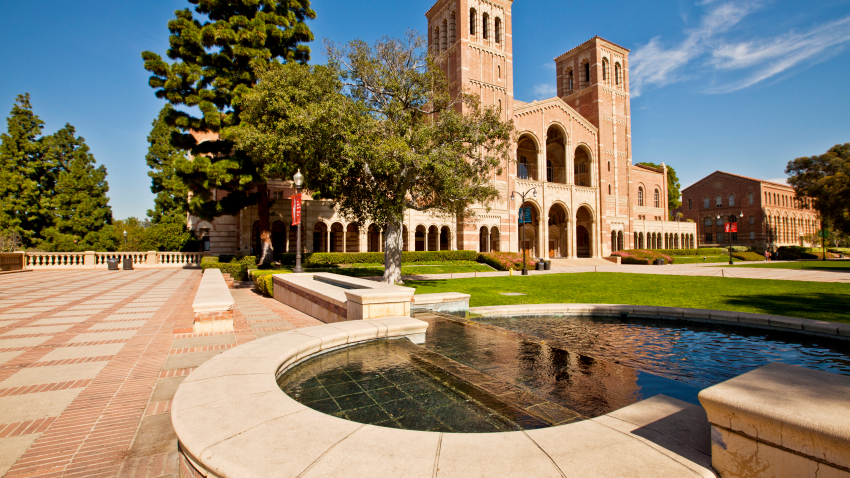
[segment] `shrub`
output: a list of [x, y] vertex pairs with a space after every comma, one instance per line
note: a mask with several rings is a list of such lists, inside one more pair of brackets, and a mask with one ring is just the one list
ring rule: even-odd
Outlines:
[[764, 255], [756, 252], [749, 251], [747, 252], [733, 252], [732, 256], [737, 259], [747, 261], [755, 261], [764, 260]]
[[669, 256], [693, 256], [714, 255], [726, 253], [728, 249], [722, 248], [702, 248], [698, 249], [657, 249], [651, 250]]
[[[346, 264], [365, 263], [384, 263], [384, 252], [366, 252], [364, 253], [312, 253], [302, 254], [302, 266], [307, 267], [326, 266]], [[469, 250], [459, 251], [408, 251], [402, 252], [402, 263], [431, 262], [460, 261], [476, 261], [478, 252]], [[276, 256], [283, 265], [295, 265], [295, 253], [287, 253]]]
[[155, 224], [143, 230], [137, 246], [139, 251], [178, 251], [189, 252], [199, 250], [199, 242], [183, 223], [166, 222]]
[[[215, 268], [220, 269], [223, 274], [229, 274], [234, 280], [243, 281], [248, 279], [247, 270], [256, 266], [256, 257], [252, 256], [246, 256], [242, 257], [234, 256], [222, 256], [218, 257], [210, 256], [202, 258], [201, 267], [204, 270], [211, 268]], [[224, 262], [222, 259], [228, 259]]]
[[[747, 246], [731, 246], [733, 252], [746, 252], [751, 250], [751, 248]], [[728, 248], [725, 249], [728, 251]]]
[[250, 273], [251, 278], [257, 290], [266, 296], [273, 297], [273, 274], [282, 274], [291, 273], [291, 271], [286, 269], [281, 269], [279, 270], [252, 270]]
[[622, 264], [642, 264], [646, 265], [653, 264], [656, 259], [663, 258], [666, 263], [672, 264], [674, 261], [673, 257], [662, 253], [656, 250], [626, 250], [614, 252], [611, 256], [620, 256]]
[[[506, 271], [512, 268], [515, 270], [521, 269], [523, 260], [522, 254], [511, 252], [489, 252], [477, 254], [477, 261], [488, 265], [497, 270]], [[536, 267], [536, 260], [527, 257], [526, 262], [526, 268], [532, 269]]]

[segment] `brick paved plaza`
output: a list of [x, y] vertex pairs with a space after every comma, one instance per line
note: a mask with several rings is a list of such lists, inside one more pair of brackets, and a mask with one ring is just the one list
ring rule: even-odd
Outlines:
[[148, 270], [144, 271], [52, 271], [0, 275], [0, 476], [98, 476], [155, 477], [177, 476], [177, 441], [170, 422], [170, 401], [181, 381], [197, 366], [222, 351], [266, 335], [321, 323], [314, 319], [246, 289], [232, 290], [236, 303], [234, 333], [191, 334], [193, 315], [191, 304], [202, 273], [196, 270]]

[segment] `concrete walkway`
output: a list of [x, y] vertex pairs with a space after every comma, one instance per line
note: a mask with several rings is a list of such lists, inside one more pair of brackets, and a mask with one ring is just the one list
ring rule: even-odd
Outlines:
[[176, 439], [170, 420], [170, 402], [179, 384], [195, 367], [223, 351], [262, 336], [322, 323], [296, 311], [246, 289], [232, 291], [236, 304], [234, 315], [235, 333], [192, 334], [192, 301], [202, 274], [195, 270], [141, 270], [137, 271], [45, 271], [0, 276], [0, 476], [86, 476], [159, 477], [178, 476]]
[[[604, 265], [557, 266], [554, 262], [550, 271], [529, 270], [529, 275], [569, 273], [604, 272], [688, 276], [696, 276], [800, 281], [850, 283], [850, 273], [835, 271], [781, 269], [766, 268], [722, 267], [722, 263], [712, 264], [691, 264], [658, 266], [650, 265], [617, 265], [609, 263]], [[403, 280], [428, 280], [451, 279], [481, 277], [494, 277], [509, 276], [509, 272], [497, 271], [489, 272], [442, 274], [403, 275]], [[519, 275], [519, 271], [515, 271], [513, 275]], [[736, 262], [736, 264], [744, 264], [747, 262]]]

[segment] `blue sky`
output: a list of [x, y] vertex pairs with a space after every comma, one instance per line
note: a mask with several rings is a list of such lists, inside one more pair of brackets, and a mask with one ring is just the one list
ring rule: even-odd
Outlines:
[[[555, 79], [552, 58], [596, 35], [630, 48], [634, 161], [666, 162], [677, 170], [684, 187], [718, 169], [764, 179], [782, 179], [785, 164], [795, 157], [822, 153], [835, 144], [850, 141], [850, 0], [787, 1], [747, 0], [566, 2], [562, 0], [518, 0], [513, 3], [515, 98], [526, 101], [554, 96]], [[139, 52], [149, 49], [164, 55], [168, 42], [167, 22], [175, 9], [188, 7], [186, 0], [79, 0], [72, 2], [29, 0], [25, 2], [4, 2], [0, 15], [0, 63], [0, 113], [7, 117], [17, 93], [31, 92], [35, 112], [46, 121], [46, 134], [70, 122], [86, 140], [97, 160], [108, 168], [111, 204], [116, 218], [143, 217], [153, 201], [144, 158], [152, 120], [163, 105], [149, 88]], [[318, 18], [312, 22], [314, 62], [323, 62], [322, 39], [342, 42], [359, 37], [371, 42], [382, 35], [401, 36], [409, 28], [425, 32], [425, 11], [434, 3], [429, 0], [373, 1], [313, 0]]]

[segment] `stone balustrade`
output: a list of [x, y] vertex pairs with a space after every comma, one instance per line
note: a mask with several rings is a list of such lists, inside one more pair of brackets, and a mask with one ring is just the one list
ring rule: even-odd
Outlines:
[[131, 259], [134, 268], [192, 268], [199, 267], [201, 260], [205, 253], [193, 252], [160, 252], [156, 251], [138, 252], [104, 252], [86, 251], [84, 252], [32, 252], [18, 253], [24, 255], [24, 268], [32, 270], [67, 269], [107, 269], [109, 259], [117, 259], [120, 267], [124, 259]]
[[24, 269], [24, 261], [25, 263], [24, 253], [20, 252], [13, 252], [9, 253], [0, 253], [0, 272], [5, 272], [20, 271]]

